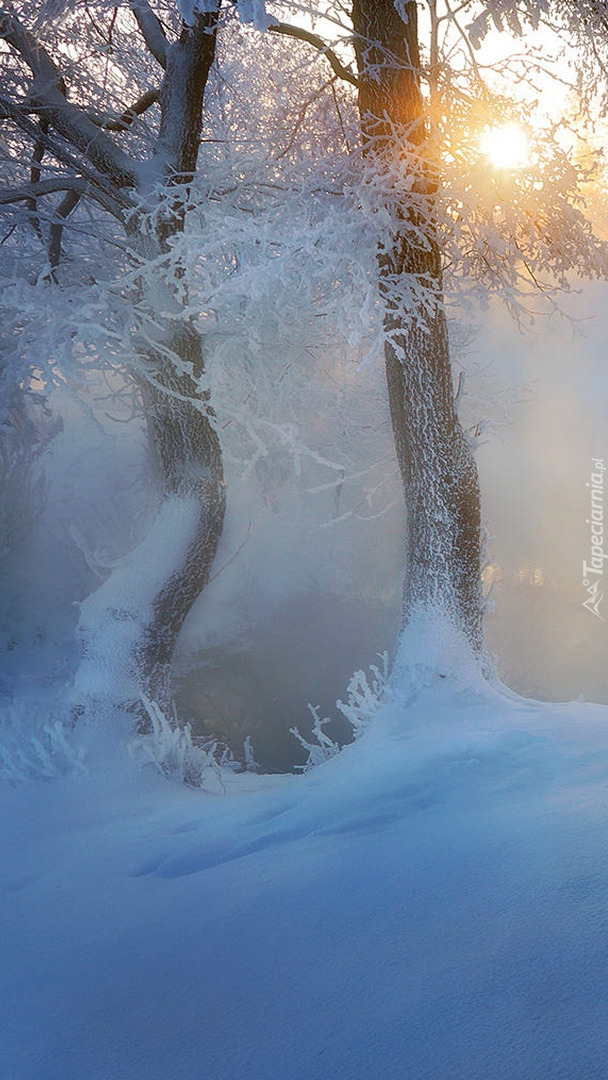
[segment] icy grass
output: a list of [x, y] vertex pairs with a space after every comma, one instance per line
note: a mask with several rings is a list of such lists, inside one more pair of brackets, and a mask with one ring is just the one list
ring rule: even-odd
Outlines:
[[29, 708], [12, 704], [0, 715], [0, 779], [13, 786], [32, 780], [55, 779], [69, 774], [86, 772], [85, 750], [59, 720], [50, 719], [38, 726], [32, 724]]
[[[367, 729], [380, 707], [387, 684], [389, 672], [389, 654], [385, 652], [379, 655], [383, 668], [371, 664], [369, 670], [371, 678], [362, 670], [357, 670], [352, 676], [346, 688], [346, 703], [339, 699], [336, 703], [338, 709], [352, 726], [354, 739], [359, 738]], [[305, 764], [296, 768], [306, 772], [337, 755], [341, 749], [340, 745], [329, 737], [324, 728], [332, 722], [330, 717], [320, 718], [319, 707], [309, 703], [308, 707], [313, 719], [312, 735], [315, 741], [311, 742], [302, 735], [297, 727], [291, 727], [290, 731], [308, 753], [308, 758]]]
[[[246, 738], [243, 750], [243, 764], [239, 763], [228, 749], [213, 739], [193, 735], [190, 723], [179, 724], [176, 716], [168, 718], [156, 703], [143, 697], [142, 701], [149, 720], [149, 730], [126, 740], [127, 755], [142, 769], [150, 768], [170, 781], [214, 793], [225, 793], [225, 776], [240, 771], [256, 773], [259, 769], [250, 738]], [[27, 782], [57, 779], [63, 776], [88, 772], [86, 743], [90, 728], [86, 721], [71, 728], [50, 715], [45, 721], [39, 717], [49, 710], [38, 704], [24, 702], [19, 705], [11, 704], [0, 713], [0, 780], [14, 787]], [[106, 712], [106, 730], [100, 733], [104, 744], [113, 739], [120, 745], [126, 719], [108, 704]], [[92, 727], [104, 728], [98, 723]]]
[[[241, 771], [256, 773], [261, 772], [250, 736], [244, 742], [242, 763], [238, 762], [227, 748], [214, 739], [194, 735], [190, 723], [180, 723], [176, 715], [168, 717], [154, 701], [141, 697], [149, 723], [149, 731], [132, 736], [126, 743], [127, 752], [139, 768], [150, 768], [171, 781], [214, 793], [225, 793], [225, 775]], [[81, 724], [72, 729], [53, 717], [40, 720], [49, 706], [22, 703], [8, 706], [0, 716], [0, 779], [14, 786], [29, 781], [53, 779], [76, 772], [86, 772], [86, 751], [81, 739]], [[388, 653], [380, 654], [381, 666], [370, 665], [369, 675], [362, 670], [355, 671], [346, 687], [346, 701], [337, 700], [337, 708], [352, 726], [355, 740], [366, 731], [381, 704], [388, 680]], [[320, 718], [318, 707], [308, 704], [313, 720], [312, 741], [307, 740], [296, 727], [289, 729], [308, 753], [307, 763], [296, 768], [307, 771], [337, 755], [343, 748], [323, 730], [331, 721], [330, 717]], [[125, 717], [108, 701], [101, 713], [97, 710], [95, 723], [109, 728], [119, 741], [125, 726]]]
[[[446, 620], [425, 613], [412, 619], [401, 636], [391, 675], [388, 653], [379, 654], [380, 665], [371, 664], [368, 671], [356, 670], [347, 684], [345, 699], [336, 701], [337, 709], [352, 727], [353, 740], [359, 740], [369, 729], [380, 708], [397, 695], [402, 701], [406, 686], [412, 701], [425, 687], [446, 678], [454, 688], [483, 688], [484, 682], [478, 665], [464, 640]], [[150, 768], [171, 781], [214, 793], [225, 793], [225, 776], [239, 771], [260, 772], [251, 739], [245, 739], [242, 764], [236, 761], [231, 752], [214, 739], [193, 735], [190, 723], [180, 723], [176, 715], [168, 717], [155, 702], [141, 697], [149, 723], [148, 730], [129, 739], [126, 744], [129, 756], [141, 768]], [[80, 731], [67, 730], [60, 721], [40, 722], [37, 728], [21, 720], [13, 706], [0, 726], [0, 777], [15, 785], [27, 780], [48, 779], [85, 769], [85, 751], [79, 740]], [[295, 725], [290, 731], [308, 754], [306, 763], [295, 768], [306, 773], [337, 756], [344, 748], [324, 730], [333, 722], [329, 716], [321, 717], [318, 706], [308, 704], [313, 723], [311, 737], [305, 737]], [[96, 716], [96, 723], [112, 728], [119, 740], [125, 728], [125, 717], [108, 701]]]
[[214, 741], [193, 737], [190, 724], [179, 725], [177, 718], [170, 721], [157, 704], [144, 697], [143, 701], [150, 723], [150, 732], [134, 737], [128, 744], [129, 754], [140, 767], [150, 766], [169, 779], [182, 783], [194, 788], [224, 792], [223, 771], [234, 763], [225, 751], [217, 760], [217, 745]]

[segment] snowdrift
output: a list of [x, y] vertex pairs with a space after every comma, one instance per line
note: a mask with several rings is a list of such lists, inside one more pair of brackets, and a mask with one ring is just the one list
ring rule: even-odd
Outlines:
[[303, 776], [228, 775], [225, 794], [188, 790], [136, 765], [98, 732], [89, 732], [88, 772], [2, 790], [0, 1075], [15, 1080], [363, 1080], [375, 1077], [429, 1080], [604, 1080], [608, 1055], [608, 852], [607, 847], [608, 709], [582, 703], [544, 706], [479, 681], [474, 684], [453, 671], [444, 678], [398, 681], [368, 732], [337, 756]]

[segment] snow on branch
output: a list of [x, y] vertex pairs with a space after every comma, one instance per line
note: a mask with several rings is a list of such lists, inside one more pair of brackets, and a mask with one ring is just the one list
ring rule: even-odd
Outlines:
[[[253, 25], [256, 30], [266, 31], [276, 20], [266, 12], [265, 0], [236, 0], [237, 9], [242, 22]], [[177, 0], [177, 7], [182, 18], [187, 25], [192, 25], [196, 14], [205, 14], [218, 13], [220, 4], [218, 0]]]
[[0, 19], [0, 36], [20, 54], [42, 89], [47, 88], [63, 89], [63, 82], [59, 70], [44, 47], [37, 40], [31, 32], [26, 29], [17, 18], [9, 15], [2, 15]]
[[519, 37], [523, 35], [524, 30], [522, 18], [529, 23], [533, 30], [539, 26], [541, 15], [550, 13], [548, 0], [515, 0], [486, 0], [483, 11], [466, 27], [472, 44], [474, 48], [479, 48], [493, 25], [499, 31], [507, 30]]
[[58, 192], [69, 192], [79, 197], [86, 194], [112, 212], [116, 213], [116, 204], [102, 193], [94, 188], [88, 180], [67, 176], [51, 178], [32, 184], [0, 190], [0, 205], [6, 205], [17, 202], [40, 198], [46, 195]]

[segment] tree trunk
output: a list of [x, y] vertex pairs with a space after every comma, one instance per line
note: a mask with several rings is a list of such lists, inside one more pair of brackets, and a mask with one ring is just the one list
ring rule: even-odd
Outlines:
[[[143, 693], [167, 708], [171, 702], [170, 670], [177, 637], [195, 599], [207, 583], [223, 527], [225, 496], [221, 450], [207, 391], [202, 389], [204, 369], [202, 342], [179, 304], [185, 284], [171, 254], [171, 240], [184, 230], [191, 183], [196, 171], [206, 86], [215, 56], [219, 1], [208, 10], [194, 12], [190, 26], [183, 21], [179, 39], [169, 42], [162, 22], [146, 0], [128, 0], [145, 43], [165, 73], [159, 93], [147, 90], [118, 121], [101, 108], [97, 121], [66, 92], [66, 81], [51, 55], [33, 33], [13, 12], [0, 15], [0, 38], [32, 75], [13, 101], [5, 100], [1, 111], [33, 145], [29, 187], [14, 189], [11, 199], [23, 198], [34, 212], [37, 198], [64, 191], [63, 201], [52, 212], [48, 260], [54, 271], [61, 260], [61, 235], [70, 215], [83, 199], [102, 207], [120, 223], [142, 269], [134, 319], [149, 323], [134, 328], [134, 377], [140, 389], [153, 445], [156, 449], [162, 492], [158, 514], [146, 539], [117, 566], [104, 584], [82, 603], [78, 629], [83, 653], [72, 693], [76, 713], [88, 707], [105, 713], [107, 705], [136, 710]], [[146, 165], [130, 155], [115, 136], [158, 99], [161, 111], [159, 131]], [[43, 157], [48, 153], [54, 172], [41, 183]], [[41, 116], [39, 125], [31, 121], [31, 108]]]
[[84, 710], [105, 717], [107, 706], [132, 714], [141, 728], [148, 720], [141, 696], [157, 702], [164, 711], [171, 710], [173, 698], [171, 680], [173, 656], [179, 634], [191, 607], [207, 583], [222, 532], [226, 502], [221, 449], [208, 393], [201, 389], [203, 365], [201, 338], [189, 324], [177, 318], [158, 351], [151, 351], [141, 360], [147, 371], [139, 382], [162, 487], [161, 501], [150, 530], [141, 544], [122, 559], [106, 581], [81, 604], [79, 629], [82, 657], [72, 695], [77, 714]]
[[[124, 558], [106, 582], [82, 604], [79, 632], [83, 655], [75, 686], [76, 706], [103, 710], [108, 703], [133, 713], [145, 727], [147, 718], [141, 702], [142, 694], [168, 711], [172, 705], [171, 669], [176, 642], [191, 607], [207, 583], [223, 529], [226, 501], [221, 449], [208, 390], [202, 388], [204, 361], [201, 338], [179, 309], [177, 282], [161, 265], [155, 282], [142, 280], [141, 308], [153, 307], [148, 335], [140, 334], [135, 344], [139, 359], [137, 379], [161, 481], [161, 505], [149, 534], [140, 546]], [[188, 187], [196, 168], [205, 88], [215, 53], [217, 13], [196, 14], [192, 27], [184, 24], [180, 39], [166, 48], [166, 70], [160, 95], [161, 124], [152, 173], [176, 192], [156, 215], [156, 242], [139, 238], [135, 214], [126, 226], [135, 248], [150, 246], [153, 258], [169, 250], [170, 238], [184, 229]], [[157, 299], [154, 306], [147, 298], [147, 291]], [[161, 316], [160, 309], [175, 314]]]
[[[420, 87], [420, 66], [416, 2], [404, 2], [401, 17], [393, 0], [354, 0], [352, 10], [359, 75], [359, 103], [364, 151], [368, 164], [387, 181], [385, 203], [393, 222], [392, 234], [378, 246], [379, 290], [384, 303], [385, 358], [390, 411], [407, 512], [405, 576], [403, 594], [403, 627], [421, 613], [430, 612], [446, 618], [463, 632], [476, 654], [483, 650], [482, 620], [480, 495], [477, 470], [469, 443], [458, 419], [454, 395], [442, 285], [441, 253], [433, 221], [433, 183], [431, 167], [425, 155], [426, 135], [424, 105]], [[415, 169], [410, 207], [390, 186], [395, 166]], [[408, 296], [417, 296], [415, 311]]]
[[136, 659], [142, 674], [142, 688], [146, 695], [166, 709], [172, 701], [170, 678], [173, 655], [180, 630], [194, 602], [208, 582], [223, 528], [226, 500], [221, 449], [207, 390], [200, 391], [200, 382], [204, 369], [200, 336], [185, 322], [173, 332], [170, 347], [187, 370], [177, 373], [174, 363], [156, 356], [149, 357], [148, 363], [153, 369], [155, 377], [144, 382], [142, 387], [149, 427], [158, 457], [163, 484], [163, 502], [194, 499], [199, 510], [196, 525], [180, 566], [173, 571], [154, 599], [151, 613], [136, 651]]

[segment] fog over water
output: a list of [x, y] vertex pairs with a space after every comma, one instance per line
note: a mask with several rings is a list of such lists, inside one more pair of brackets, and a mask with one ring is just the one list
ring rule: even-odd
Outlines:
[[[333, 717], [351, 673], [378, 661], [378, 654], [393, 649], [399, 620], [403, 513], [395, 475], [383, 500], [369, 508], [356, 489], [341, 494], [339, 485], [318, 492], [306, 475], [272, 495], [287, 470], [275, 451], [262, 463], [268, 475], [230, 483], [229, 512], [215, 577], [192, 613], [183, 633], [177, 668], [179, 710], [198, 730], [215, 732], [239, 750], [246, 735], [251, 734], [258, 757], [267, 768], [288, 768], [306, 757], [288, 731], [293, 725], [310, 731], [309, 701]], [[594, 457], [608, 462], [608, 285], [596, 284], [569, 299], [569, 309], [581, 322], [577, 334], [565, 319], [539, 320], [535, 332], [522, 335], [498, 308], [485, 315], [463, 351], [465, 423], [490, 417], [478, 451], [489, 564], [484, 582], [491, 591], [486, 627], [488, 645], [504, 681], [522, 694], [548, 700], [588, 699], [608, 703], [608, 595], [597, 605], [601, 617], [584, 608], [583, 561], [590, 558], [590, 479]], [[47, 509], [33, 539], [23, 550], [12, 586], [22, 599], [9, 598], [10, 632], [5, 629], [3, 682], [10, 692], [44, 696], [46, 687], [69, 676], [77, 661], [73, 638], [78, 603], [145, 527], [147, 492], [141, 445], [121, 423], [105, 433], [63, 401], [64, 429], [46, 456]], [[374, 454], [392, 456], [386, 405]], [[337, 720], [333, 736], [348, 737], [348, 727]]]
[[608, 702], [608, 618], [608, 594], [599, 605], [601, 619], [582, 606], [588, 595], [583, 583], [583, 562], [591, 559], [590, 512], [590, 484], [594, 458], [608, 463], [608, 291], [605, 285], [584, 286], [583, 295], [569, 298], [569, 310], [581, 320], [575, 336], [565, 320], [539, 321], [537, 335], [517, 336], [507, 321], [493, 317], [491, 331], [485, 331], [479, 345], [494, 352], [506, 378], [516, 371], [529, 392], [520, 405], [513, 408], [509, 424], [480, 450], [479, 461], [484, 493], [484, 514], [490, 535], [489, 555], [498, 565], [495, 607], [487, 621], [487, 637], [505, 681], [524, 694], [550, 700], [567, 700], [583, 695], [589, 700]]
[[[588, 700], [608, 702], [608, 594], [599, 609], [602, 619], [584, 608], [583, 559], [590, 559], [589, 484], [593, 457], [608, 460], [608, 287], [584, 285], [584, 295], [571, 297], [568, 306], [577, 323], [562, 318], [540, 319], [534, 331], [521, 335], [507, 315], [494, 308], [468, 345], [462, 365], [473, 370], [465, 382], [496, 423], [482, 437], [478, 455], [489, 566], [484, 577], [490, 593], [486, 629], [488, 647], [505, 682], [520, 693], [546, 700], [570, 700], [582, 695]], [[376, 522], [362, 523], [354, 518], [346, 536], [341, 532], [338, 552], [325, 547], [324, 529], [309, 526], [305, 538], [289, 528], [263, 539], [256, 559], [255, 539], [241, 564], [248, 587], [240, 581], [236, 562], [233, 576], [215, 584], [225, 595], [217, 602], [251, 625], [227, 656], [220, 649], [199, 653], [204, 670], [190, 670], [183, 682], [182, 705], [189, 713], [222, 716], [229, 704], [239, 737], [248, 726], [266, 759], [293, 755], [286, 729], [294, 723], [306, 728], [306, 702], [320, 703], [323, 714], [336, 715], [335, 698], [343, 696], [348, 673], [375, 661], [377, 652], [392, 649], [399, 618], [401, 551], [401, 510], [395, 509]], [[188, 648], [196, 649], [197, 632], [208, 634], [216, 596], [204, 598], [185, 635]], [[360, 583], [369, 585], [358, 592], [346, 571], [349, 560], [355, 560]], [[268, 588], [274, 596], [264, 598], [265, 584], [272, 578], [275, 562], [281, 585]], [[322, 565], [314, 569], [307, 563], [312, 544]], [[226, 680], [231, 688], [227, 696], [221, 692]]]

